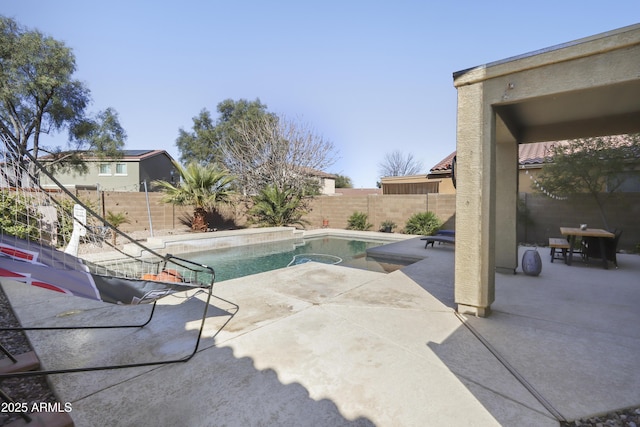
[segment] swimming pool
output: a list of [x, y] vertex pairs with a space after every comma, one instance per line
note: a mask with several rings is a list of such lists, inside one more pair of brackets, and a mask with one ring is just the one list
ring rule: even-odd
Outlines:
[[389, 272], [401, 267], [401, 265], [385, 263], [366, 256], [366, 249], [382, 245], [389, 242], [366, 241], [337, 237], [316, 237], [306, 239], [302, 242], [292, 241], [284, 241], [269, 243], [240, 246], [182, 255], [182, 257], [200, 263], [208, 265], [214, 268], [217, 282], [287, 267], [287, 266], [312, 261], [382, 272]]

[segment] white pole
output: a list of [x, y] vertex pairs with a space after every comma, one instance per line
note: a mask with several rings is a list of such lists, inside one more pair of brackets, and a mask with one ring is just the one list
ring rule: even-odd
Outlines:
[[143, 182], [144, 186], [146, 199], [150, 228], [150, 237], [153, 237], [153, 229], [151, 216], [149, 200], [146, 178]]

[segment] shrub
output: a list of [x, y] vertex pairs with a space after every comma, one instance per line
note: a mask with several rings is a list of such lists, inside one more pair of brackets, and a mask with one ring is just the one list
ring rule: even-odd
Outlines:
[[385, 232], [392, 232], [395, 227], [396, 229], [397, 225], [397, 224], [390, 220], [386, 220], [382, 222], [380, 227], [380, 231]]
[[367, 222], [368, 217], [365, 213], [361, 212], [354, 212], [348, 220], [348, 224], [347, 229], [350, 230], [356, 230], [365, 231], [370, 229], [373, 225]]
[[261, 226], [270, 227], [289, 226], [293, 226], [297, 225], [303, 227], [308, 222], [302, 218], [307, 212], [305, 200], [299, 190], [292, 188], [281, 190], [276, 185], [271, 185], [261, 190], [260, 193], [253, 197], [254, 204], [248, 212], [253, 222]]
[[41, 215], [32, 207], [32, 203], [29, 197], [7, 191], [3, 191], [0, 195], [0, 228], [4, 233], [24, 239], [38, 241], [40, 237], [40, 223]]
[[405, 226], [405, 233], [409, 234], [424, 235], [432, 235], [439, 229], [442, 223], [432, 211], [417, 213], [410, 217]]

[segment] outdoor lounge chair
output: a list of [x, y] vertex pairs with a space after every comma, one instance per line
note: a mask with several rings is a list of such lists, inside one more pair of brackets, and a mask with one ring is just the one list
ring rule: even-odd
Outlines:
[[433, 248], [435, 242], [444, 243], [448, 243], [455, 244], [455, 230], [438, 230], [435, 235], [431, 236], [427, 236], [420, 239], [426, 241], [425, 246], [425, 250], [430, 243]]
[[[142, 328], [150, 323], [156, 311], [156, 302], [165, 296], [189, 291], [190, 297], [202, 292], [206, 293], [202, 315], [192, 351], [184, 357], [121, 363], [43, 370], [24, 370], [17, 365], [29, 360], [28, 355], [11, 355], [4, 347], [0, 348], [8, 359], [2, 361], [5, 366], [0, 371], [0, 378], [18, 377], [125, 368], [183, 362], [190, 360], [198, 349], [212, 296], [215, 273], [211, 267], [168, 254], [164, 255], [149, 248], [112, 226], [61, 184], [28, 152], [5, 136], [0, 134], [4, 143], [0, 150], [0, 197], [4, 206], [10, 206], [13, 212], [11, 222], [0, 225], [0, 277], [45, 289], [122, 306], [123, 310], [132, 305], [151, 304], [146, 320], [122, 324], [1, 327], [0, 331], [101, 330], [119, 328]], [[124, 246], [117, 247], [104, 238], [106, 228], [137, 251], [126, 251]], [[59, 187], [57, 192], [42, 189], [38, 175], [45, 176]], [[222, 328], [229, 322], [235, 313], [232, 309]], [[237, 309], [237, 304], [215, 297], [229, 304]], [[92, 254], [90, 248], [101, 248]], [[69, 208], [69, 199], [76, 204]], [[63, 242], [67, 249], [59, 250]], [[65, 229], [72, 224], [73, 230]]]
[[[41, 247], [41, 252], [35, 257], [34, 244], [24, 240], [0, 235], [0, 277], [61, 293], [116, 304], [126, 309], [126, 305], [151, 304], [147, 319], [134, 324], [106, 325], [39, 326], [4, 327], [0, 331], [63, 330], [133, 328], [142, 328], [150, 323], [156, 311], [156, 305], [159, 298], [179, 292], [194, 290], [204, 291], [207, 295], [198, 332], [191, 353], [178, 359], [146, 361], [132, 363], [100, 366], [78, 367], [54, 370], [25, 370], [19, 366], [34, 358], [27, 355], [12, 355], [4, 347], [0, 348], [9, 361], [13, 361], [15, 365], [5, 360], [4, 367], [0, 371], [0, 379], [5, 378], [123, 368], [164, 364], [188, 361], [197, 352], [211, 300], [214, 280], [213, 268], [169, 255], [164, 257], [164, 262], [157, 266], [157, 274], [144, 273], [140, 279], [116, 277], [108, 274], [102, 275], [69, 267], [75, 258], [76, 267], [84, 265], [81, 260], [51, 248]], [[205, 283], [183, 279], [196, 276], [205, 279]]]

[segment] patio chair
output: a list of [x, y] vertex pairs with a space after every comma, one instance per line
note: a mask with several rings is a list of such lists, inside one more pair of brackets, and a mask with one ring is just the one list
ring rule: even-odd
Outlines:
[[[584, 237], [582, 245], [584, 257], [587, 262], [592, 258], [600, 259], [602, 256], [600, 246], [600, 239], [593, 237]], [[618, 266], [616, 254], [619, 240], [622, 234], [622, 230], [614, 230], [614, 239], [602, 239], [604, 244], [606, 260], [613, 262], [616, 267]]]
[[420, 239], [426, 241], [425, 245], [425, 249], [427, 248], [430, 243], [433, 248], [435, 242], [455, 244], [455, 236], [447, 235], [436, 235], [432, 236], [427, 236]]
[[[134, 363], [51, 370], [24, 370], [19, 367], [30, 359], [29, 355], [12, 355], [4, 347], [0, 348], [7, 357], [3, 362], [4, 366], [0, 371], [0, 379], [4, 378], [102, 370], [185, 362], [192, 358], [198, 349], [212, 296], [215, 273], [210, 267], [170, 255], [165, 255], [163, 264], [157, 265], [157, 274], [145, 273], [138, 279], [118, 277], [114, 273], [98, 274], [80, 268], [84, 263], [79, 259], [51, 248], [41, 247], [39, 252], [34, 251], [34, 244], [24, 240], [0, 235], [0, 277], [33, 286], [65, 294], [96, 300], [121, 306], [125, 309], [129, 305], [150, 304], [151, 308], [144, 320], [131, 324], [1, 327], [2, 331], [99, 330], [123, 328], [143, 328], [151, 322], [155, 314], [158, 300], [166, 296], [180, 292], [193, 291], [207, 292], [198, 332], [191, 353], [178, 359], [145, 361]], [[74, 258], [77, 268], [70, 268]], [[196, 277], [207, 282], [195, 281]]]
[[[198, 350], [212, 295], [215, 273], [212, 267], [168, 254], [162, 254], [151, 249], [114, 227], [67, 189], [27, 151], [4, 135], [0, 134], [4, 143], [0, 150], [0, 200], [4, 206], [10, 206], [12, 214], [11, 221], [0, 224], [0, 277], [52, 291], [114, 304], [123, 307], [144, 304], [151, 306], [146, 320], [121, 324], [99, 325], [0, 327], [0, 331], [101, 330], [119, 328], [142, 328], [150, 323], [155, 313], [157, 300], [169, 295], [191, 291], [190, 298], [201, 292], [206, 292], [202, 315], [192, 351], [181, 358], [88, 366], [65, 369], [23, 371], [12, 364], [21, 363], [29, 356], [13, 355], [2, 349], [8, 360], [6, 369], [0, 369], [0, 378], [17, 377], [125, 368], [183, 362], [190, 360]], [[128, 243], [120, 248], [104, 238], [106, 232], [115, 233]], [[57, 186], [57, 191], [42, 188], [39, 178], [45, 176]], [[238, 309], [237, 304], [215, 297], [220, 300]], [[234, 311], [221, 328], [232, 319]], [[69, 199], [75, 204], [70, 208]], [[94, 250], [100, 246], [99, 254]]]

